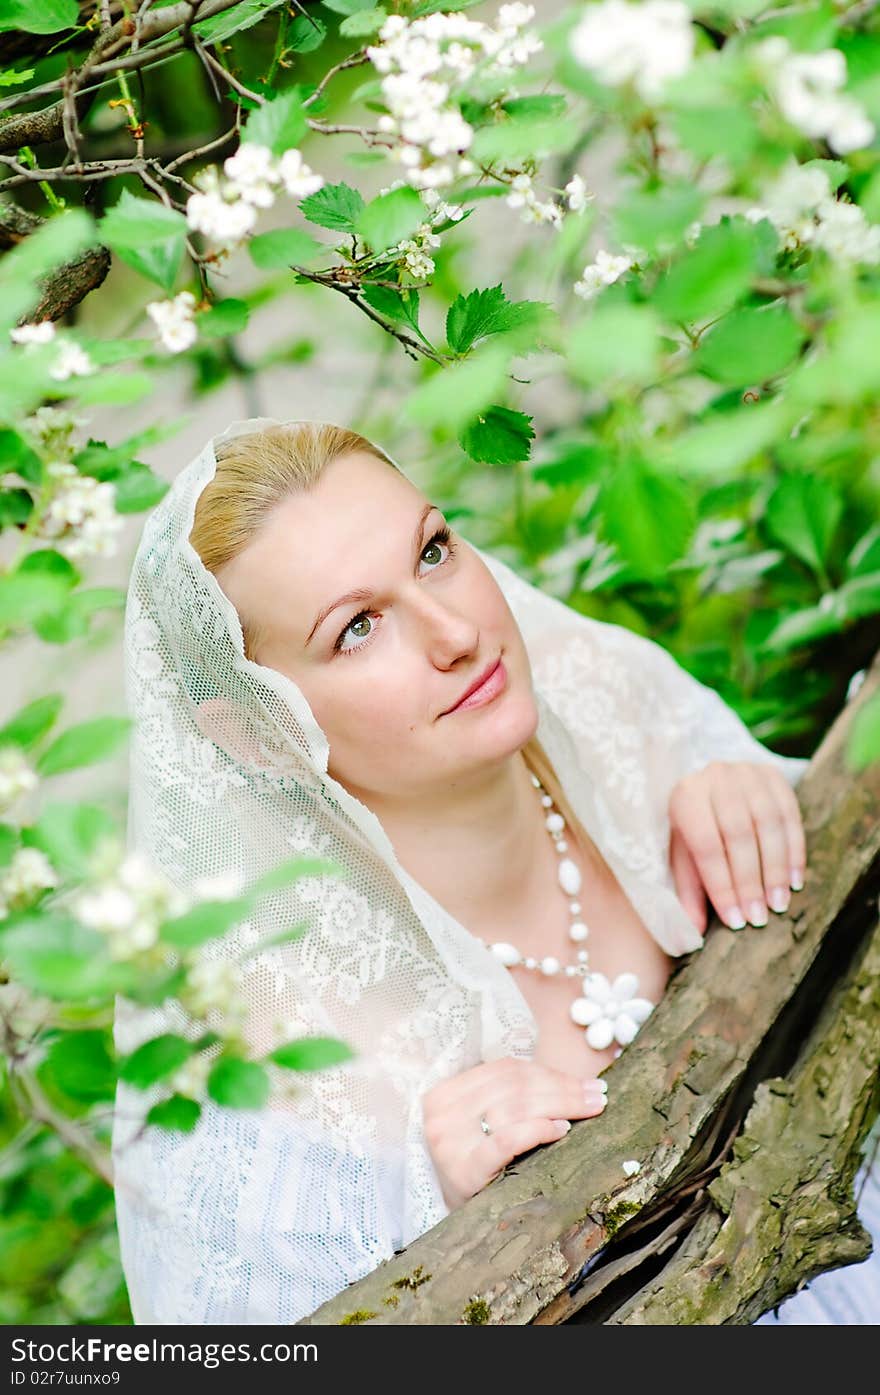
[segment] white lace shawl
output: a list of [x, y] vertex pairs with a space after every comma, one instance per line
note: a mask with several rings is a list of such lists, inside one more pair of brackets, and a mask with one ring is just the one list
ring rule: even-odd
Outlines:
[[[134, 727], [128, 838], [182, 888], [198, 877], [235, 870], [248, 881], [295, 852], [331, 857], [348, 870], [347, 880], [312, 876], [267, 899], [263, 910], [211, 949], [216, 954], [237, 953], [268, 934], [306, 919], [310, 928], [300, 940], [257, 954], [242, 967], [255, 1052], [307, 1032], [341, 1037], [359, 1052], [354, 1063], [296, 1078], [299, 1095], [258, 1112], [222, 1110], [209, 1103], [191, 1135], [151, 1129], [131, 1142], [145, 1106], [144, 1096], [121, 1085], [113, 1138], [120, 1247], [135, 1322], [169, 1324], [293, 1323], [441, 1220], [447, 1211], [423, 1134], [420, 1096], [437, 1081], [489, 1059], [534, 1053], [538, 1027], [512, 975], [400, 866], [376, 817], [327, 775], [327, 745], [299, 690], [286, 678], [245, 659], [236, 612], [187, 542], [197, 495], [216, 467], [210, 443], [148, 518], [133, 567], [126, 613], [126, 686]], [[676, 780], [715, 759], [771, 762], [795, 785], [809, 762], [780, 756], [758, 743], [717, 694], [691, 677], [662, 647], [621, 627], [581, 616], [520, 578], [504, 563], [476, 549], [497, 580], [522, 631], [532, 665], [539, 716], [537, 735], [574, 809], [658, 944], [677, 957], [703, 945], [675, 894], [668, 859], [668, 797]], [[172, 1008], [147, 1012], [119, 999], [116, 1034], [123, 1052], [159, 1030], [183, 1030]], [[220, 698], [238, 734], [208, 737], [203, 716]], [[268, 424], [262, 420], [236, 424], [224, 436]]]

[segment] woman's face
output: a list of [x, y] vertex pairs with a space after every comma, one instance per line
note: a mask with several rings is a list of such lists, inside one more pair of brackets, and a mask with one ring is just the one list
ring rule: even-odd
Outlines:
[[[259, 626], [256, 661], [291, 677], [299, 685], [329, 742], [329, 773], [355, 794], [405, 799], [476, 776], [517, 752], [536, 731], [538, 719], [529, 661], [519, 628], [495, 579], [471, 547], [453, 532], [448, 542], [434, 536], [446, 526], [444, 516], [400, 473], [366, 452], [355, 452], [332, 461], [313, 490], [282, 500], [246, 549], [223, 570], [221, 586], [242, 616]], [[506, 679], [497, 696], [479, 706], [448, 711], [501, 656]]]

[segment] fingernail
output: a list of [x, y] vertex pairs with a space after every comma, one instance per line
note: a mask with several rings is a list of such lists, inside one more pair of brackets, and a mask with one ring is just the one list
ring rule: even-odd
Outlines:
[[803, 889], [804, 882], [802, 873], [797, 869], [792, 869], [790, 875], [790, 881], [791, 889], [795, 891], [799, 891]]
[[571, 1124], [569, 1120], [565, 1119], [558, 1119], [553, 1121], [559, 1130], [560, 1134], [565, 1134], [570, 1130]]
[[790, 893], [783, 887], [774, 887], [771, 891], [768, 898], [769, 905], [775, 912], [780, 913], [784, 912], [788, 907], [790, 903]]
[[749, 904], [749, 913], [748, 918], [752, 925], [760, 927], [766, 925], [768, 920], [767, 909], [763, 902], [756, 900]]
[[738, 906], [732, 906], [726, 914], [726, 921], [731, 929], [739, 930], [745, 927], [746, 922], [741, 910]]
[[584, 1088], [584, 1096], [585, 1102], [588, 1107], [595, 1107], [604, 1108], [607, 1102], [607, 1096], [605, 1092], [588, 1086]]

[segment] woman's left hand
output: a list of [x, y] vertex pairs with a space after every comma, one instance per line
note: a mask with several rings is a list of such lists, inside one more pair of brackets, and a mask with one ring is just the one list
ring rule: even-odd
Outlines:
[[747, 921], [758, 926], [767, 924], [767, 905], [776, 912], [788, 909], [790, 889], [801, 890], [806, 862], [805, 837], [797, 797], [784, 776], [771, 766], [760, 763], [714, 761], [702, 769], [680, 779], [672, 790], [669, 803], [670, 833], [669, 855], [676, 891], [683, 906], [702, 934], [707, 926], [706, 893], [723, 921], [733, 929], [742, 929]]

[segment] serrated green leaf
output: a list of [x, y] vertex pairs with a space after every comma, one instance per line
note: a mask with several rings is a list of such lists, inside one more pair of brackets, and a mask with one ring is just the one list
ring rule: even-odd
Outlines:
[[29, 845], [40, 848], [66, 880], [85, 880], [90, 874], [90, 859], [101, 841], [116, 837], [116, 827], [109, 813], [102, 807], [81, 802], [58, 802], [48, 803], [41, 809], [38, 820], [22, 834]]
[[419, 291], [414, 288], [405, 288], [399, 291], [387, 287], [367, 285], [362, 288], [362, 294], [365, 301], [382, 315], [393, 322], [410, 326], [424, 343], [429, 343], [419, 327]]
[[754, 226], [742, 221], [726, 222], [703, 230], [694, 248], [678, 259], [658, 284], [652, 300], [662, 314], [672, 321], [692, 321], [716, 315], [730, 308], [747, 288], [755, 267], [757, 255], [757, 236]]
[[327, 34], [327, 26], [316, 16], [299, 15], [291, 23], [287, 32], [286, 47], [292, 51], [305, 53], [313, 51], [323, 43]]
[[53, 1041], [40, 1068], [40, 1079], [48, 1079], [73, 1099], [91, 1102], [114, 1099], [116, 1085], [116, 1068], [112, 1053], [112, 1039], [108, 1030], [97, 1029], [66, 1032]]
[[880, 760], [880, 694], [876, 694], [855, 714], [846, 750], [846, 764], [851, 771], [857, 772]]
[[153, 507], [167, 493], [170, 486], [154, 474], [148, 466], [133, 461], [128, 470], [117, 475], [113, 480], [115, 495], [115, 507], [118, 514], [136, 513]]
[[536, 436], [531, 424], [532, 418], [524, 413], [499, 406], [490, 406], [471, 423], [459, 437], [461, 446], [473, 460], [495, 464], [513, 464], [528, 459], [530, 451], [530, 441]]
[[204, 41], [213, 44], [223, 42], [231, 36], [254, 26], [283, 4], [286, 0], [244, 0], [227, 11], [196, 23], [192, 28]]
[[765, 525], [770, 536], [819, 574], [823, 574], [831, 543], [843, 510], [843, 502], [839, 490], [829, 481], [822, 477], [798, 473], [783, 476], [768, 500], [765, 513]]
[[0, 429], [0, 470], [4, 473], [16, 473], [23, 479], [30, 483], [40, 483], [43, 478], [43, 467], [40, 459], [26, 440], [17, 431], [10, 429]]
[[366, 205], [359, 191], [341, 181], [335, 184], [326, 184], [299, 202], [300, 212], [311, 222], [330, 229], [354, 232], [356, 224]]
[[107, 211], [98, 228], [102, 242], [136, 270], [168, 291], [172, 290], [182, 262], [187, 232], [187, 222], [183, 214], [155, 200], [139, 198], [124, 190], [118, 202]]
[[64, 705], [63, 695], [55, 693], [41, 697], [20, 708], [10, 720], [0, 730], [0, 745], [10, 742], [28, 750], [45, 736], [55, 723]]
[[380, 6], [361, 10], [345, 18], [340, 24], [339, 29], [340, 34], [346, 37], [358, 37], [375, 33], [381, 28], [387, 17], [388, 11]]
[[460, 354], [467, 353], [478, 341], [491, 335], [537, 327], [550, 309], [544, 302], [530, 301], [511, 302], [507, 300], [502, 285], [498, 284], [484, 289], [476, 289], [465, 295], [460, 293], [447, 311], [446, 322], [447, 341], [452, 351]]
[[53, 913], [35, 912], [20, 917], [12, 927], [2, 931], [2, 952], [15, 977], [33, 991], [55, 999], [80, 1001], [108, 996], [123, 988], [130, 971], [127, 966], [114, 963], [107, 958], [104, 938], [97, 932], [68, 917]]
[[249, 316], [249, 307], [245, 301], [229, 297], [217, 303], [209, 310], [198, 315], [196, 322], [200, 338], [205, 339], [224, 337], [242, 332], [247, 325]]
[[620, 245], [641, 248], [650, 253], [675, 247], [680, 241], [686, 229], [701, 216], [705, 195], [692, 184], [670, 183], [653, 190], [636, 190], [624, 196], [615, 212], [615, 239]]
[[374, 252], [385, 251], [404, 239], [408, 239], [427, 218], [427, 209], [416, 191], [408, 186], [403, 186], [373, 198], [363, 209], [357, 221], [357, 232]]
[[305, 231], [297, 228], [285, 228], [259, 234], [249, 240], [248, 250], [254, 264], [261, 269], [274, 269], [298, 264], [306, 264], [316, 256], [324, 254], [327, 250], [318, 241]]
[[306, 1037], [293, 1040], [272, 1051], [267, 1058], [274, 1063], [285, 1068], [300, 1071], [320, 1070], [343, 1063], [354, 1058], [356, 1054], [345, 1043], [331, 1037]]
[[207, 1084], [208, 1095], [220, 1105], [231, 1108], [250, 1109], [260, 1109], [265, 1105], [270, 1089], [270, 1080], [265, 1068], [260, 1064], [233, 1058], [225, 1058], [218, 1061], [211, 1071]]
[[186, 1132], [191, 1132], [198, 1122], [201, 1112], [199, 1103], [185, 1096], [173, 1095], [170, 1099], [158, 1103], [149, 1110], [146, 1122], [163, 1128]]
[[120, 1066], [119, 1078], [140, 1089], [146, 1089], [156, 1082], [165, 1078], [183, 1064], [193, 1053], [194, 1043], [174, 1033], [166, 1033], [145, 1042], [131, 1053]]
[[248, 895], [224, 901], [204, 901], [179, 916], [165, 921], [160, 929], [160, 938], [166, 943], [179, 948], [194, 948], [211, 939], [220, 937], [235, 925], [246, 919], [252, 910], [253, 898]]
[[304, 90], [298, 86], [287, 90], [251, 113], [244, 129], [242, 137], [243, 142], [260, 144], [269, 148], [277, 157], [289, 149], [297, 147], [308, 129], [307, 109], [303, 107]]
[[405, 406], [405, 413], [411, 420], [428, 431], [435, 427], [456, 435], [495, 399], [502, 394], [507, 378], [510, 349], [503, 341], [490, 343], [481, 345], [465, 360], [438, 371], [410, 395]]
[[286, 860], [260, 877], [247, 888], [247, 897], [252, 898], [283, 889], [306, 877], [327, 875], [346, 880], [348, 873], [344, 867], [330, 859], [314, 858], [298, 856]]
[[19, 30], [35, 34], [53, 34], [76, 26], [79, 22], [78, 0], [39, 0], [39, 4], [31, 0], [3, 0], [0, 4], [0, 32]]
[[569, 365], [574, 376], [588, 384], [605, 384], [617, 381], [638, 384], [649, 384], [659, 376], [660, 331], [651, 307], [622, 304], [597, 305], [590, 315], [581, 319], [569, 333], [567, 351]]
[[621, 460], [603, 487], [600, 503], [603, 533], [614, 544], [634, 575], [643, 578], [659, 578], [665, 574], [670, 564], [684, 556], [696, 524], [696, 512], [693, 497], [677, 480], [659, 474], [636, 459]]
[[40, 756], [37, 763], [38, 774], [49, 776], [90, 765], [108, 758], [116, 753], [117, 748], [127, 741], [133, 723], [131, 719], [120, 717], [104, 717], [80, 723], [63, 732]]
[[542, 160], [556, 153], [572, 149], [584, 132], [582, 124], [577, 118], [564, 116], [555, 118], [525, 117], [483, 126], [476, 131], [468, 153], [476, 162], [489, 164], [497, 161], [519, 166], [527, 159]]
[[799, 352], [804, 339], [804, 333], [785, 305], [771, 305], [765, 308], [740, 308], [729, 313], [703, 337], [695, 359], [697, 368], [715, 380], [733, 386], [762, 383], [777, 376], [791, 364]]

